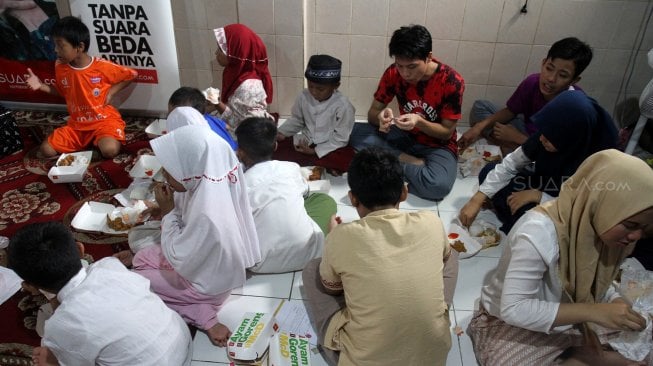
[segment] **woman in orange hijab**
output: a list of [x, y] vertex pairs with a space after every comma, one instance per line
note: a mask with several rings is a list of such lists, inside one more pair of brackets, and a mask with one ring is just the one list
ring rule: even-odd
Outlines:
[[242, 24], [231, 24], [221, 28], [213, 29], [218, 46], [215, 54], [218, 63], [224, 67], [220, 100], [216, 107], [222, 118], [234, 129], [243, 120], [248, 117], [256, 117], [273, 118], [267, 111], [268, 104], [272, 102], [273, 94], [272, 78], [268, 69], [268, 60], [266, 48], [260, 37], [248, 27]]

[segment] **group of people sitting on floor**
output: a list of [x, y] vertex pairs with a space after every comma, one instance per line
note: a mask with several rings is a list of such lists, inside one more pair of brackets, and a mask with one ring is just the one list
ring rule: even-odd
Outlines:
[[[589, 46], [575, 38], [564, 38], [551, 47], [538, 73], [526, 77], [501, 111], [486, 102], [475, 103], [471, 128], [459, 140], [455, 129], [461, 114], [464, 80], [455, 70], [433, 57], [431, 35], [420, 25], [401, 27], [390, 38], [389, 55], [395, 59], [383, 74], [368, 113], [368, 123], [354, 123], [355, 109], [339, 90], [342, 62], [328, 55], [312, 55], [305, 72], [308, 86], [297, 98], [290, 118], [279, 126], [266, 109], [273, 96], [264, 43], [253, 31], [239, 23], [215, 30], [218, 63], [224, 67], [221, 101], [208, 104], [199, 89], [182, 87], [169, 98], [168, 133], [151, 141], [152, 150], [162, 165], [166, 182], [153, 188], [157, 206], [149, 213], [162, 221], [160, 227], [134, 227], [129, 234], [130, 249], [82, 268], [79, 249], [69, 230], [58, 222], [28, 225], [10, 239], [8, 262], [29, 288], [53, 297], [54, 313], [46, 323], [42, 345], [34, 350], [35, 365], [68, 364], [190, 365], [191, 339], [186, 323], [206, 332], [214, 344], [225, 347], [231, 332], [219, 319], [219, 310], [232, 291], [245, 283], [247, 271], [269, 273], [303, 270], [303, 288], [322, 354], [329, 365], [444, 365], [451, 345], [450, 314], [458, 271], [458, 253], [450, 247], [444, 224], [434, 211], [399, 211], [399, 204], [410, 194], [437, 201], [449, 194], [457, 175], [457, 154], [482, 136], [501, 146], [506, 155], [501, 163], [487, 166], [480, 176], [481, 187], [459, 212], [460, 221], [468, 227], [484, 205], [494, 208], [508, 237], [496, 269], [484, 278], [479, 304], [468, 330], [481, 365], [582, 364], [626, 365], [633, 362], [605, 347], [605, 330], [640, 331], [647, 323], [613, 287], [620, 264], [653, 223], [653, 172], [643, 161], [615, 150], [618, 135], [609, 113], [575, 85], [593, 56]], [[96, 145], [105, 157], [115, 156], [124, 140], [124, 123], [109, 100], [135, 77], [134, 71], [88, 55], [88, 29], [78, 18], [64, 17], [52, 29], [58, 57], [56, 85], [45, 85], [30, 70], [28, 82], [33, 89], [65, 95], [71, 116], [67, 126], [58, 129], [41, 145], [40, 154], [45, 157]], [[336, 202], [327, 195], [310, 192], [299, 165], [321, 165], [334, 174], [348, 173], [349, 199], [361, 218], [345, 224], [336, 214]], [[396, 97], [400, 115], [387, 106]], [[100, 81], [90, 86], [90, 72]]]

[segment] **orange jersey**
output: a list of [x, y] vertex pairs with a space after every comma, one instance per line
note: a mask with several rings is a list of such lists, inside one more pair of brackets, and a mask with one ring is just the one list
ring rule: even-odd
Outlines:
[[101, 58], [93, 57], [91, 63], [83, 68], [75, 68], [69, 65], [56, 62], [55, 67], [56, 89], [65, 99], [70, 117], [67, 125], [76, 130], [96, 130], [103, 121], [112, 120], [122, 121], [120, 114], [116, 108], [106, 104], [106, 99], [109, 89], [114, 85], [123, 81], [135, 79], [138, 73], [130, 68], [112, 63]]

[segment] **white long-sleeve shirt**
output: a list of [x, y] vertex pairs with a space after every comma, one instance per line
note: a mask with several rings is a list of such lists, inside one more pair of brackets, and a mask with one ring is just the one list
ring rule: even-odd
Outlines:
[[[566, 329], [570, 326], [552, 327], [563, 295], [558, 270], [559, 250], [556, 232], [553, 221], [543, 213], [531, 210], [525, 213], [517, 222], [508, 236], [508, 245], [504, 250], [496, 268], [487, 278], [482, 288], [481, 303], [489, 313], [511, 325], [530, 330], [547, 333]], [[610, 287], [602, 300], [607, 303], [619, 296], [614, 287]]]
[[[516, 150], [504, 157], [501, 163], [496, 165], [494, 169], [487, 174], [486, 178], [479, 188], [480, 192], [484, 193], [487, 197], [492, 198], [497, 192], [503, 188], [528, 165], [533, 162], [524, 153], [521, 146], [516, 149]], [[544, 192], [542, 192], [542, 196], [539, 203], [541, 204], [555, 198]]]
[[301, 175], [300, 168], [296, 163], [290, 162], [273, 160], [259, 163], [254, 165], [245, 172], [247, 190], [261, 250], [261, 261], [249, 270], [262, 273], [275, 273], [301, 270], [309, 260], [321, 256], [323, 247], [324, 235], [318, 224], [308, 215], [304, 206], [304, 195], [308, 190], [308, 185]]
[[291, 110], [292, 116], [279, 127], [279, 131], [285, 136], [295, 136], [295, 146], [299, 137], [297, 133], [301, 132], [301, 138], [305, 138], [308, 145], [315, 144], [315, 151], [318, 157], [321, 158], [331, 152], [348, 144], [349, 138], [355, 122], [355, 109], [346, 96], [336, 90], [329, 99], [320, 102], [313, 98], [308, 90], [304, 89], [297, 98]]
[[150, 291], [150, 284], [147, 279], [126, 269], [116, 258], [108, 257], [97, 262], [86, 269], [82, 269], [58, 292], [57, 297], [61, 304], [46, 322], [42, 344], [52, 351], [61, 365], [82, 366], [91, 365], [190, 365], [192, 341], [188, 327], [177, 313], [167, 307], [159, 297]]

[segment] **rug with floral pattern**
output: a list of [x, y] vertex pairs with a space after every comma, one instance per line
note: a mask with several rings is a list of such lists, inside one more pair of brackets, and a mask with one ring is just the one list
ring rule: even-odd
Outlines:
[[[83, 202], [91, 200], [117, 204], [112, 196], [132, 183], [128, 174], [138, 156], [152, 153], [144, 129], [154, 118], [124, 117], [127, 125], [125, 130], [126, 142], [120, 154], [111, 160], [102, 159], [98, 151], [94, 151], [92, 160], [82, 182], [53, 184], [46, 175], [56, 160], [36, 159], [36, 152], [40, 143], [57, 127], [65, 124], [65, 114], [58, 112], [16, 111], [15, 115], [25, 146], [23, 150], [0, 159], [0, 236], [10, 237], [20, 228], [30, 223], [54, 220], [61, 221], [68, 225]], [[31, 365], [32, 348], [39, 345], [40, 339], [34, 330], [36, 315], [39, 307], [46, 299], [41, 296], [33, 296], [23, 292], [19, 292], [0, 306], [0, 365]], [[93, 261], [112, 254], [126, 247], [126, 237], [76, 231], [72, 229], [76, 238], [85, 245], [88, 260]]]

